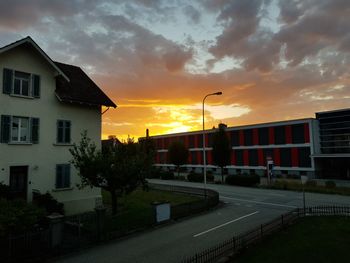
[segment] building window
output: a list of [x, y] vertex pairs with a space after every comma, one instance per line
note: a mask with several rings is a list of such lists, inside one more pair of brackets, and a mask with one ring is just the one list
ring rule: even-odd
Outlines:
[[38, 98], [40, 97], [40, 76], [38, 75], [22, 72], [4, 68], [3, 71], [3, 93], [6, 94]]
[[0, 138], [0, 143], [32, 143], [36, 144], [39, 143], [39, 118], [20, 117], [16, 116], [5, 115], [1, 115]]
[[258, 153], [257, 149], [251, 149], [247, 152], [249, 152], [249, 166], [256, 166], [260, 165], [258, 163]]
[[195, 136], [194, 135], [190, 135], [189, 138], [189, 148], [195, 148]]
[[57, 143], [70, 143], [71, 141], [71, 122], [66, 120], [58, 120], [57, 123]]
[[280, 151], [280, 160], [281, 164], [279, 164], [283, 167], [290, 167], [292, 166], [291, 157], [291, 149], [289, 148], [281, 148]]
[[275, 140], [275, 144], [284, 144], [286, 143], [285, 126], [279, 126], [274, 128]]
[[305, 143], [304, 128], [304, 124], [295, 124], [297, 125], [292, 125], [292, 143], [296, 144], [297, 143]]
[[243, 150], [235, 150], [236, 164], [238, 166], [242, 166], [244, 165], [243, 158]]
[[253, 133], [251, 129], [246, 129], [248, 130], [244, 130], [244, 144], [245, 146], [249, 146], [253, 145]]
[[299, 162], [299, 166], [302, 167], [311, 167], [311, 159], [310, 155], [311, 155], [309, 147], [301, 147], [303, 148], [298, 148]]
[[29, 96], [30, 92], [29, 93], [30, 85], [30, 74], [22, 72], [15, 71], [14, 77], [14, 81], [13, 94], [17, 95], [28, 96]]
[[268, 128], [260, 128], [258, 129], [259, 145], [268, 145], [269, 143], [269, 133]]
[[29, 142], [30, 140], [29, 120], [29, 118], [17, 117], [12, 117], [11, 128], [11, 142]]
[[195, 165], [198, 164], [197, 156], [197, 152], [196, 151], [192, 151], [190, 152], [191, 154], [191, 163]]
[[239, 146], [239, 132], [236, 130], [232, 131], [231, 132], [231, 146]]
[[65, 188], [69, 188], [70, 186], [70, 164], [57, 164], [56, 167], [56, 189]]

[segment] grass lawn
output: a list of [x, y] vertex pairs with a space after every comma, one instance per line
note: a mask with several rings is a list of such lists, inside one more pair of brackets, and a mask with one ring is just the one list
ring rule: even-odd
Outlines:
[[300, 220], [297, 224], [289, 227], [283, 231], [266, 238], [263, 242], [247, 249], [239, 256], [232, 261], [242, 263], [247, 262], [252, 263], [256, 262], [273, 263], [278, 262], [289, 263], [318, 262], [316, 263], [343, 262], [349, 262], [350, 250], [350, 218], [338, 217], [309, 217]]
[[[154, 216], [151, 204], [154, 202], [158, 202], [167, 201], [174, 205], [182, 204], [200, 200], [200, 198], [198, 197], [188, 195], [156, 190], [143, 191], [142, 189], [138, 189], [128, 195], [118, 198], [118, 211], [116, 216], [108, 216], [106, 220], [106, 227], [107, 231], [128, 231], [139, 228], [145, 227], [154, 223]], [[107, 205], [111, 204], [110, 194], [108, 192], [102, 191], [103, 202]]]

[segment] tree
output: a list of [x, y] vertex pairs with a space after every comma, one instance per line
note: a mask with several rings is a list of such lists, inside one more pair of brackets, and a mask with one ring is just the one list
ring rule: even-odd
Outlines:
[[177, 168], [178, 176], [179, 174], [179, 170], [180, 166], [187, 163], [188, 157], [188, 150], [183, 143], [179, 141], [174, 141], [169, 147], [168, 152], [168, 156], [170, 163], [174, 164]]
[[74, 144], [72, 149], [70, 149], [73, 158], [71, 162], [77, 169], [81, 178], [80, 188], [88, 186], [93, 187], [99, 187], [109, 192], [111, 196], [112, 204], [112, 213], [116, 215], [117, 209], [117, 192], [121, 194], [127, 194], [134, 190], [139, 184], [142, 181], [140, 177], [141, 171], [144, 165], [144, 159], [139, 154], [139, 145], [129, 138], [127, 142], [113, 146], [109, 146], [103, 149], [102, 151], [97, 149], [95, 144], [87, 137], [87, 133], [83, 132], [80, 144]]
[[223, 171], [225, 166], [230, 164], [230, 157], [231, 151], [229, 139], [227, 136], [226, 131], [225, 132], [226, 125], [222, 124], [220, 124], [218, 129], [213, 135], [213, 152], [212, 150], [213, 158], [213, 163], [221, 168], [221, 171], [222, 181], [224, 181], [223, 176]]
[[144, 189], [147, 189], [147, 183], [146, 178], [149, 178], [152, 172], [153, 174], [154, 170], [154, 167], [153, 167], [155, 159], [156, 151], [155, 145], [153, 140], [149, 137], [146, 137], [139, 140], [139, 154], [143, 161], [143, 169], [141, 175], [142, 179], [142, 183], [144, 187]]

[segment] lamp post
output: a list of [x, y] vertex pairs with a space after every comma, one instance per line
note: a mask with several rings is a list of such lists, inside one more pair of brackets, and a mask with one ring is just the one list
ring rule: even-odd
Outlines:
[[203, 98], [202, 107], [203, 126], [203, 169], [204, 179], [205, 195], [206, 198], [206, 187], [207, 189], [206, 182], [206, 154], [205, 147], [206, 149], [205, 142], [205, 120], [204, 107], [205, 99], [210, 96], [218, 95], [222, 95], [222, 92], [217, 92], [209, 94], [208, 94]]

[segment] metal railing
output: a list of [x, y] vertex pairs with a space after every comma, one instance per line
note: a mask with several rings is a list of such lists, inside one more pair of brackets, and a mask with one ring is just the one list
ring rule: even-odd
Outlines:
[[298, 208], [287, 213], [267, 223], [261, 225], [249, 231], [243, 233], [237, 236], [235, 236], [215, 246], [205, 250], [190, 257], [184, 259], [181, 263], [203, 263], [216, 262], [221, 258], [225, 256], [233, 256], [249, 245], [259, 242], [266, 236], [276, 232], [296, 222], [300, 218], [308, 216], [345, 216], [350, 217], [350, 206], [315, 206], [313, 207], [307, 207], [306, 209]]

